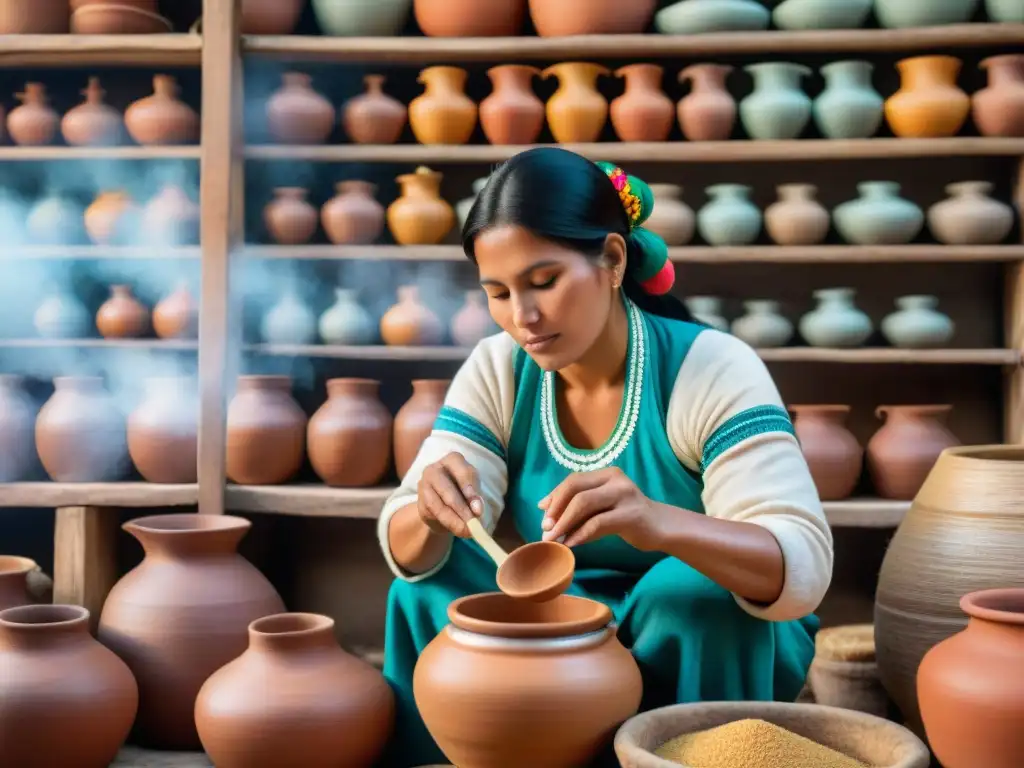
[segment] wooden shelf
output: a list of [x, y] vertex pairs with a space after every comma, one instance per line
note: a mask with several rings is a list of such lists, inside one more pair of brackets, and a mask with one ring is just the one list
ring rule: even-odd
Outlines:
[[271, 356], [328, 358], [423, 362], [428, 361], [460, 361], [465, 359], [472, 350], [468, 348], [439, 346], [405, 347], [394, 347], [374, 345], [356, 346], [256, 344], [244, 345], [244, 351], [248, 353]]
[[144, 146], [76, 147], [56, 145], [44, 146], [0, 146], [0, 161], [5, 162], [43, 162], [77, 160], [198, 160], [200, 156], [200, 147], [196, 145], [172, 146]]
[[51, 508], [78, 506], [113, 507], [151, 507], [190, 506], [198, 504], [198, 484], [156, 484], [144, 482], [93, 483], [25, 482], [0, 484], [0, 507]]
[[3, 35], [0, 47], [0, 67], [17, 68], [27, 67], [104, 66], [132, 66], [173, 67], [196, 66], [201, 62], [202, 36], [189, 34], [103, 35], [62, 34], [58, 35]]
[[387, 37], [380, 38], [291, 36], [242, 37], [243, 51], [248, 55], [286, 59], [291, 62], [308, 61], [345, 61], [418, 64], [441, 62], [618, 58], [691, 58], [699, 56], [757, 54], [844, 53], [929, 51], [935, 48], [951, 49], [1024, 45], [1024, 24], [959, 24], [945, 26], [892, 30], [860, 29], [848, 30], [778, 31], [733, 32], [678, 36], [654, 34], [626, 35], [590, 35], [554, 38], [533, 37], [471, 38]]
[[128, 339], [112, 339], [96, 338], [74, 339], [41, 339], [0, 339], [0, 349], [34, 349], [57, 348], [106, 349], [141, 349], [157, 351], [196, 351], [198, 347], [198, 342], [194, 340]]
[[174, 247], [156, 244], [152, 246], [102, 246], [92, 245], [70, 246], [48, 246], [38, 245], [0, 246], [0, 261], [21, 259], [30, 260], [49, 259], [84, 260], [131, 259], [147, 260], [162, 259], [200, 259], [201, 249], [197, 246]]

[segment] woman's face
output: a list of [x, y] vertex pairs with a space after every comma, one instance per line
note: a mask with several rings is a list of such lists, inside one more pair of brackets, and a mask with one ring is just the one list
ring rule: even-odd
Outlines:
[[500, 226], [483, 231], [475, 238], [475, 252], [481, 284], [488, 296], [489, 310], [496, 323], [514, 338], [542, 369], [553, 371], [562, 369], [574, 363], [590, 350], [606, 326], [614, 294], [612, 268], [599, 265], [582, 254], [538, 237], [526, 229], [515, 226]]

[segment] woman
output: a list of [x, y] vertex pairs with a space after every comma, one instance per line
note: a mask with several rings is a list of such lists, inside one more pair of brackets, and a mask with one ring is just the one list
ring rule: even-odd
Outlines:
[[653, 197], [644, 183], [607, 164], [596, 164], [560, 148], [539, 148], [517, 155], [494, 172], [468, 216], [462, 246], [477, 266], [492, 316], [504, 332], [480, 342], [456, 376], [434, 427], [401, 485], [384, 506], [378, 528], [386, 561], [398, 578], [389, 593], [384, 671], [399, 700], [394, 751], [387, 764], [411, 766], [445, 761], [417, 716], [411, 688], [417, 655], [447, 623], [446, 607], [457, 596], [495, 590], [495, 565], [470, 538], [464, 521], [475, 515], [493, 532], [500, 514], [511, 515], [524, 540], [561, 539], [574, 550], [578, 570], [570, 592], [602, 601], [613, 609], [620, 638], [639, 663], [644, 683], [643, 709], [702, 700], [795, 700], [804, 682], [818, 625], [813, 615], [830, 582], [833, 556], [830, 529], [780, 395], [755, 351], [731, 336], [692, 322], [682, 304], [666, 295], [675, 277], [663, 240], [640, 226], [653, 209]]

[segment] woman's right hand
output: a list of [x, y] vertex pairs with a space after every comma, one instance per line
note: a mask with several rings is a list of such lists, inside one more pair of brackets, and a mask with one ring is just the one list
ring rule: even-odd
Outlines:
[[433, 531], [439, 533], [449, 532], [461, 538], [470, 538], [470, 534], [466, 522], [474, 517], [479, 518], [483, 512], [483, 500], [479, 493], [479, 479], [476, 470], [468, 463], [463, 455], [457, 452], [451, 452], [438, 461], [425, 467], [418, 484], [418, 510], [421, 520]]

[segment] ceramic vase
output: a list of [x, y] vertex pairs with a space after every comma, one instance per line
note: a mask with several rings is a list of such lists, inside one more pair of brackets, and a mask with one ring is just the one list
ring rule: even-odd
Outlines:
[[985, 11], [990, 21], [1005, 23], [1024, 23], [1024, 7], [1016, 0], [985, 0]]
[[816, 125], [822, 135], [830, 139], [864, 139], [874, 137], [881, 125], [884, 114], [884, 100], [872, 85], [873, 66], [868, 60], [835, 61], [822, 67], [820, 71], [826, 82], [826, 87], [813, 101], [813, 114]]
[[157, 303], [153, 310], [151, 321], [155, 335], [162, 339], [196, 339], [198, 334], [199, 308], [190, 291], [187, 282], [182, 281], [176, 288]]
[[782, 246], [807, 246], [821, 244], [828, 235], [831, 219], [829, 213], [816, 199], [817, 188], [810, 184], [785, 184], [777, 187], [779, 199], [764, 211], [764, 223], [766, 231], [775, 243]]
[[610, 103], [610, 116], [613, 129], [621, 142], [656, 142], [667, 141], [675, 120], [675, 106], [662, 89], [663, 67], [654, 64], [643, 63], [628, 65], [615, 71], [614, 76], [625, 79], [625, 92]]
[[513, 37], [520, 34], [526, 17], [526, 0], [414, 0], [414, 13], [417, 23], [424, 34], [431, 37]]
[[425, 92], [409, 103], [409, 120], [414, 136], [423, 145], [460, 145], [468, 142], [477, 126], [478, 106], [464, 93], [468, 74], [465, 69], [449, 66], [434, 66], [421, 71], [416, 81], [425, 86]]
[[288, 35], [292, 33], [297, 25], [304, 6], [304, 0], [242, 0], [240, 28], [241, 33], [247, 35]]
[[629, 3], [623, 3], [616, 0], [529, 0], [529, 12], [538, 35], [542, 37], [555, 37], [598, 34], [638, 34], [645, 31], [655, 10], [657, 0], [639, 0]]
[[109, 339], [128, 338], [137, 338], [145, 335], [150, 329], [150, 311], [136, 299], [129, 285], [113, 285], [110, 296], [98, 309], [96, 317], [96, 327], [102, 336]]
[[544, 103], [537, 97], [532, 88], [532, 79], [542, 73], [536, 67], [510, 64], [490, 68], [487, 72], [493, 87], [492, 93], [481, 102], [479, 108], [479, 117], [482, 129], [489, 143], [496, 145], [524, 145], [533, 144], [539, 136], [544, 124], [545, 112]]
[[179, 185], [167, 184], [153, 197], [147, 203], [141, 212], [141, 231], [149, 242], [162, 246], [177, 246], [197, 244], [199, 240], [200, 218], [200, 208]]
[[897, 64], [901, 78], [900, 89], [886, 100], [884, 108], [886, 119], [895, 136], [902, 138], [935, 138], [955, 136], [961, 129], [971, 109], [971, 98], [956, 84], [962, 65], [959, 59], [949, 56], [919, 56], [901, 60]]
[[355, 289], [335, 288], [336, 302], [319, 317], [318, 328], [322, 340], [324, 344], [347, 346], [366, 345], [374, 342], [377, 331], [375, 322], [370, 313], [359, 304]]
[[603, 75], [607, 76], [612, 73], [605, 66], [584, 62], [567, 62], [554, 65], [543, 71], [543, 78], [558, 77], [559, 87], [546, 104], [547, 121], [555, 141], [559, 143], [588, 143], [597, 141], [601, 134], [607, 121], [609, 110], [608, 101], [597, 88], [598, 78]]
[[310, 419], [307, 434], [307, 451], [312, 467], [318, 476], [326, 485], [334, 487], [369, 487], [377, 484], [384, 478], [391, 466], [391, 443], [393, 420], [390, 413], [379, 399], [379, 381], [366, 379], [334, 378], [327, 381], [327, 400]]
[[337, 245], [367, 245], [376, 242], [384, 232], [385, 214], [384, 207], [375, 199], [376, 185], [370, 182], [358, 180], [348, 180], [336, 183], [336, 195], [321, 208], [320, 217], [323, 228], [330, 242]]
[[756, 0], [683, 0], [667, 6], [657, 12], [654, 18], [654, 25], [658, 32], [669, 35], [682, 35], [737, 31], [756, 31], [768, 29], [771, 12]]
[[924, 2], [917, 0], [875, 0], [874, 11], [881, 27], [889, 28], [903, 28], [926, 27], [965, 23], [970, 20], [979, 4], [979, 0], [928, 0]]
[[150, 483], [181, 484], [197, 482], [198, 419], [199, 415], [198, 382], [193, 377], [172, 377], [150, 378], [146, 380], [144, 398], [127, 418], [127, 445], [130, 458], [143, 479]]
[[[5, 555], [0, 555], [0, 611], [16, 607], [35, 603], [29, 591], [28, 580], [29, 574], [38, 568], [37, 564], [30, 558]], [[29, 432], [29, 441], [27, 445], [31, 445], [31, 432]], [[0, 387], [4, 383], [0, 381]]]
[[650, 188], [655, 200], [654, 208], [644, 224], [644, 228], [661, 236], [669, 247], [685, 246], [692, 240], [696, 225], [696, 218], [692, 209], [682, 200], [683, 190], [681, 186], [670, 184], [651, 184]]
[[108, 146], [118, 144], [125, 126], [122, 115], [103, 101], [105, 93], [97, 77], [89, 77], [87, 88], [82, 93], [86, 98], [85, 102], [69, 110], [61, 120], [61, 132], [67, 144], [75, 146]]
[[452, 318], [450, 325], [450, 334], [453, 341], [456, 345], [464, 347], [473, 347], [484, 338], [500, 331], [486, 306], [486, 294], [479, 289], [466, 292], [464, 305]]
[[312, 76], [298, 72], [285, 72], [282, 76], [282, 86], [270, 96], [266, 104], [267, 125], [272, 139], [283, 144], [306, 145], [324, 144], [334, 129], [335, 112], [331, 102], [312, 87]]
[[955, 326], [949, 317], [937, 310], [938, 300], [935, 296], [925, 295], [911, 295], [897, 298], [895, 302], [899, 310], [883, 318], [881, 330], [886, 339], [895, 347], [909, 349], [941, 348], [949, 342], [955, 332]]
[[795, 414], [794, 429], [821, 500], [830, 501], [847, 499], [853, 492], [862, 473], [864, 450], [852, 433], [847, 429], [846, 424], [851, 408], [846, 405], [795, 405], [788, 408]]
[[677, 114], [683, 136], [690, 141], [723, 141], [731, 138], [737, 117], [737, 104], [726, 88], [727, 77], [733, 70], [731, 66], [714, 64], [695, 64], [681, 70], [678, 77], [679, 82], [691, 82], [691, 91], [678, 103]]
[[898, 406], [878, 406], [876, 416], [886, 422], [867, 443], [867, 463], [876, 491], [882, 498], [908, 501], [914, 499], [942, 451], [947, 448], [958, 446], [960, 442], [946, 426], [948, 415], [953, 407], [949, 405], [902, 405]]
[[697, 226], [700, 236], [709, 244], [715, 246], [740, 246], [749, 245], [756, 241], [760, 233], [762, 225], [762, 212], [749, 200], [752, 190], [749, 186], [729, 183], [712, 185], [704, 191], [712, 199], [697, 211]]
[[[972, 116], [974, 122], [982, 136], [1003, 137], [1024, 137], [1024, 54], [1010, 54], [986, 58], [978, 65], [988, 73], [988, 85], [972, 94]], [[1024, 4], [1019, 11], [1024, 18]], [[1023, 18], [1017, 23], [1024, 23]]]
[[391, 346], [431, 346], [440, 344], [443, 338], [443, 326], [438, 317], [420, 301], [420, 293], [418, 287], [413, 285], [408, 285], [397, 288], [398, 302], [383, 315], [380, 322], [380, 334], [385, 344]]
[[43, 338], [57, 339], [82, 338], [88, 335], [92, 326], [92, 318], [82, 303], [70, 292], [60, 290], [52, 293], [39, 305], [33, 316], [33, 325], [37, 333]]
[[748, 135], [754, 140], [789, 140], [799, 138], [811, 117], [812, 101], [801, 89], [801, 79], [811, 75], [812, 71], [804, 65], [782, 62], [769, 62], [746, 66], [745, 70], [754, 78], [754, 91], [739, 102], [740, 119]]
[[383, 87], [386, 80], [384, 75], [372, 74], [364, 77], [365, 91], [347, 101], [342, 109], [342, 124], [345, 132], [351, 141], [358, 144], [393, 144], [398, 142], [408, 120], [408, 109], [403, 103], [384, 92]]
[[227, 415], [227, 439], [226, 476], [232, 482], [244, 485], [277, 485], [288, 481], [300, 470], [305, 456], [307, 417], [291, 394], [292, 380], [287, 376], [240, 376], [238, 380], [236, 393], [229, 404]]
[[316, 338], [317, 320], [313, 313], [295, 290], [286, 290], [271, 310], [264, 316], [261, 326], [261, 331], [264, 342], [271, 344], [294, 345], [314, 344]]
[[430, 434], [443, 404], [450, 384], [450, 380], [432, 380], [418, 379], [412, 381], [412, 396], [404, 403], [395, 416], [393, 437], [395, 466], [399, 478], [404, 478], [411, 467], [423, 443]]
[[83, 220], [85, 229], [92, 242], [98, 245], [121, 245], [133, 242], [138, 238], [141, 211], [132, 198], [123, 190], [115, 190], [100, 193], [84, 212]]
[[15, 144], [26, 146], [38, 146], [51, 144], [56, 136], [59, 124], [59, 117], [49, 104], [45, 86], [40, 83], [31, 82], [26, 84], [23, 92], [16, 94], [16, 98], [23, 103], [7, 114], [6, 125], [8, 135]]
[[154, 93], [131, 104], [125, 112], [124, 119], [127, 130], [132, 139], [142, 145], [181, 145], [198, 143], [201, 124], [197, 112], [178, 98], [179, 87], [175, 78], [168, 75], [156, 75], [153, 79]]
[[274, 198], [264, 207], [263, 216], [265, 227], [275, 242], [284, 245], [301, 245], [309, 242], [316, 233], [319, 218], [317, 210], [308, 200], [308, 190], [298, 187], [280, 187], [274, 189]]
[[472, 184], [473, 195], [457, 202], [455, 208], [460, 232], [465, 226], [466, 222], [479, 194], [482, 192], [490, 177], [485, 177], [474, 180]]
[[840, 204], [833, 210], [833, 220], [840, 235], [848, 244], [865, 245], [901, 245], [909, 243], [917, 237], [924, 224], [924, 214], [916, 204], [899, 196], [900, 186], [896, 181], [869, 181], [857, 184], [858, 198]]
[[82, 206], [68, 197], [58, 194], [53, 194], [37, 202], [32, 208], [25, 221], [25, 228], [31, 243], [42, 245], [81, 245], [88, 239], [84, 226], [84, 210]]
[[[0, 483], [9, 483], [27, 480], [34, 467], [36, 457], [33, 449], [34, 431], [37, 410], [33, 401], [26, 390], [24, 377], [12, 374], [0, 374]], [[0, 609], [12, 606], [4, 604], [0, 586]]]
[[927, 214], [928, 227], [935, 239], [947, 245], [994, 245], [1004, 242], [1012, 229], [1014, 220], [1013, 209], [1008, 205], [994, 199], [990, 195], [993, 189], [992, 183], [985, 181], [966, 181], [947, 185], [946, 192], [950, 197], [930, 207]]
[[0, 35], [29, 34], [63, 34], [69, 32], [69, 10], [67, 0], [43, 0], [27, 5], [19, 0], [11, 0], [0, 4]]
[[386, 221], [392, 236], [399, 245], [437, 245], [445, 239], [455, 224], [455, 212], [451, 205], [439, 195], [443, 174], [421, 166], [413, 174], [405, 174], [397, 178], [402, 195], [389, 205], [386, 211]]
[[413, 0], [378, 0], [372, 3], [365, 0], [312, 0], [312, 6], [319, 26], [324, 34], [334, 36], [376, 37], [400, 35], [408, 20]]
[[727, 332], [729, 325], [722, 313], [722, 301], [719, 297], [705, 296], [689, 296], [684, 301], [685, 305], [696, 320], [720, 331]]
[[800, 335], [813, 347], [852, 348], [861, 346], [869, 337], [873, 331], [873, 325], [869, 317], [854, 305], [855, 290], [848, 288], [831, 288], [815, 291], [814, 296], [818, 303], [815, 309], [803, 316], [799, 323]]
[[781, 314], [779, 302], [772, 300], [749, 300], [744, 302], [746, 313], [732, 323], [731, 332], [736, 336], [754, 348], [773, 348], [785, 346], [792, 338], [794, 331], [793, 324]]
[[873, 5], [873, 0], [845, 0], [839, 3], [832, 0], [785, 0], [781, 4], [777, 5], [772, 12], [772, 17], [775, 27], [785, 30], [854, 29], [862, 27]]

